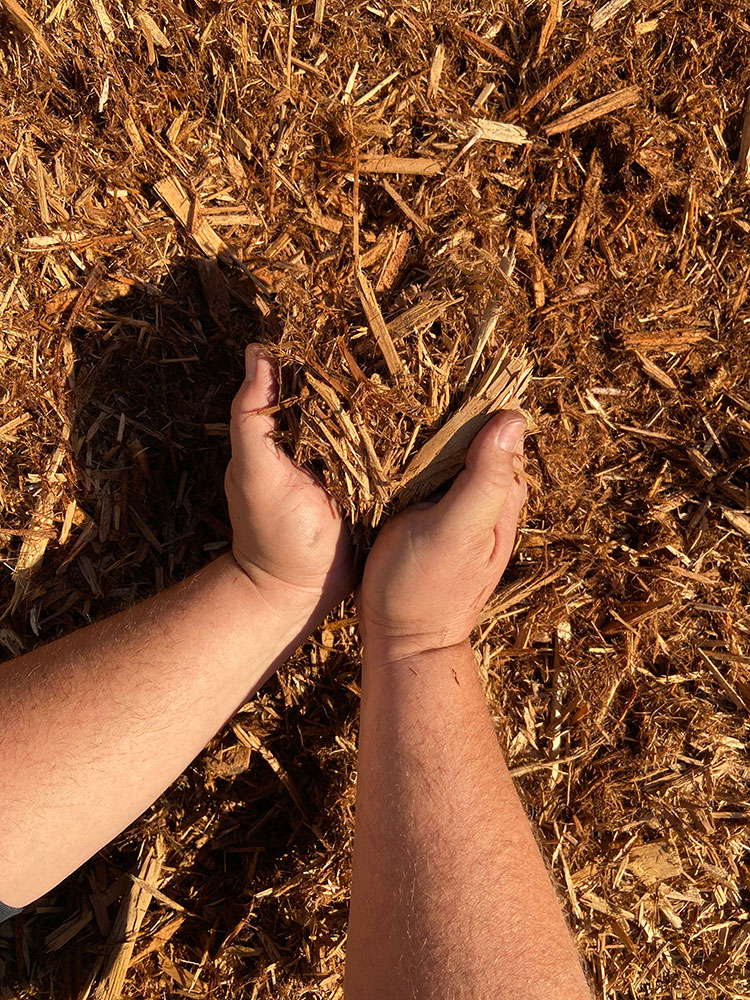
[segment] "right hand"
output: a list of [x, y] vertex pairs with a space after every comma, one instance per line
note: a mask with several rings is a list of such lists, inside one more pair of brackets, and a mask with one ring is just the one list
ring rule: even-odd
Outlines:
[[525, 421], [518, 410], [501, 411], [479, 433], [468, 450], [465, 468], [439, 503], [420, 503], [403, 511], [383, 527], [368, 557], [357, 599], [363, 641], [368, 657], [381, 662], [394, 662], [427, 651], [456, 645], [467, 640], [487, 599], [491, 595], [507, 565], [514, 546], [519, 514], [526, 497], [526, 482], [515, 473], [521, 469]]

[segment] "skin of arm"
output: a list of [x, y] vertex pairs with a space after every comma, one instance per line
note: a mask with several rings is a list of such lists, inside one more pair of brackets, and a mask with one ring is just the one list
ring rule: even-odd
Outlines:
[[370, 554], [357, 598], [364, 648], [352, 896], [346, 961], [345, 1000], [547, 1000], [591, 1000], [588, 987], [543, 861], [499, 747], [475, 667], [469, 636], [481, 609], [500, 578], [513, 549], [519, 512], [525, 499], [525, 485], [517, 475], [524, 424], [518, 412], [509, 411], [496, 416], [476, 438], [468, 454], [465, 469], [439, 504], [420, 504], [399, 515], [383, 529]]
[[220, 558], [185, 581], [135, 607], [0, 666], [0, 900], [10, 906], [22, 907], [50, 889], [130, 824], [177, 777], [229, 717], [262, 684], [354, 584], [349, 533], [336, 506], [321, 487], [275, 446], [273, 410], [277, 391], [270, 360], [256, 344], [246, 351], [246, 377], [232, 405], [232, 453], [225, 484], [234, 534], [232, 553]]

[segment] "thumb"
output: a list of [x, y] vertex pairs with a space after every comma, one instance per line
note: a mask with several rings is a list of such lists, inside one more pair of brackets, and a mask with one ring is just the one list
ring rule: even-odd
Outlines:
[[279, 460], [285, 458], [274, 442], [272, 436], [277, 428], [277, 422], [271, 410], [278, 401], [278, 386], [271, 358], [259, 343], [251, 343], [245, 350], [245, 378], [232, 403], [230, 431], [233, 462], [239, 466], [243, 475], [261, 475], [269, 470], [269, 465], [278, 466]]
[[526, 423], [519, 409], [499, 412], [477, 435], [468, 450], [464, 468], [446, 495], [438, 504], [436, 509], [446, 529], [465, 533], [466, 529], [494, 529], [512, 492], [517, 485], [516, 468], [523, 454], [523, 439]]

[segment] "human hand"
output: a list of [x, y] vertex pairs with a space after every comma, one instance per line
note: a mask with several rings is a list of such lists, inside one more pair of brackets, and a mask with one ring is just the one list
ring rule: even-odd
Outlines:
[[379, 662], [392, 662], [429, 650], [456, 645], [468, 638], [482, 608], [503, 574], [514, 546], [518, 517], [526, 496], [526, 482], [515, 473], [521, 468], [525, 421], [518, 410], [501, 411], [479, 433], [468, 450], [465, 468], [439, 503], [421, 503], [407, 509], [383, 527], [367, 559], [362, 583], [357, 595], [361, 631], [366, 651], [374, 650]]
[[277, 421], [269, 410], [277, 404], [278, 389], [271, 360], [259, 344], [250, 344], [245, 352], [246, 378], [233, 401], [230, 427], [232, 455], [225, 477], [225, 488], [234, 535], [232, 552], [238, 565], [269, 600], [282, 612], [306, 618], [316, 609], [321, 617], [352, 590], [354, 580], [350, 533], [335, 502], [311, 475], [297, 466], [273, 441]]

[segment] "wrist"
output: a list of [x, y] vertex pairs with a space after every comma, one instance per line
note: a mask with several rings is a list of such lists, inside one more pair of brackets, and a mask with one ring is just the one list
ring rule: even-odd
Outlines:
[[363, 671], [401, 669], [413, 667], [466, 655], [471, 656], [471, 646], [468, 638], [457, 641], [440, 642], [428, 636], [373, 636], [368, 634], [365, 626], [363, 630]]
[[279, 579], [261, 568], [240, 559], [232, 551], [228, 558], [228, 569], [237, 579], [255, 610], [262, 608], [269, 623], [283, 637], [295, 636], [304, 629], [311, 631], [328, 610], [325, 605], [325, 596], [320, 588], [308, 588], [295, 585]]

